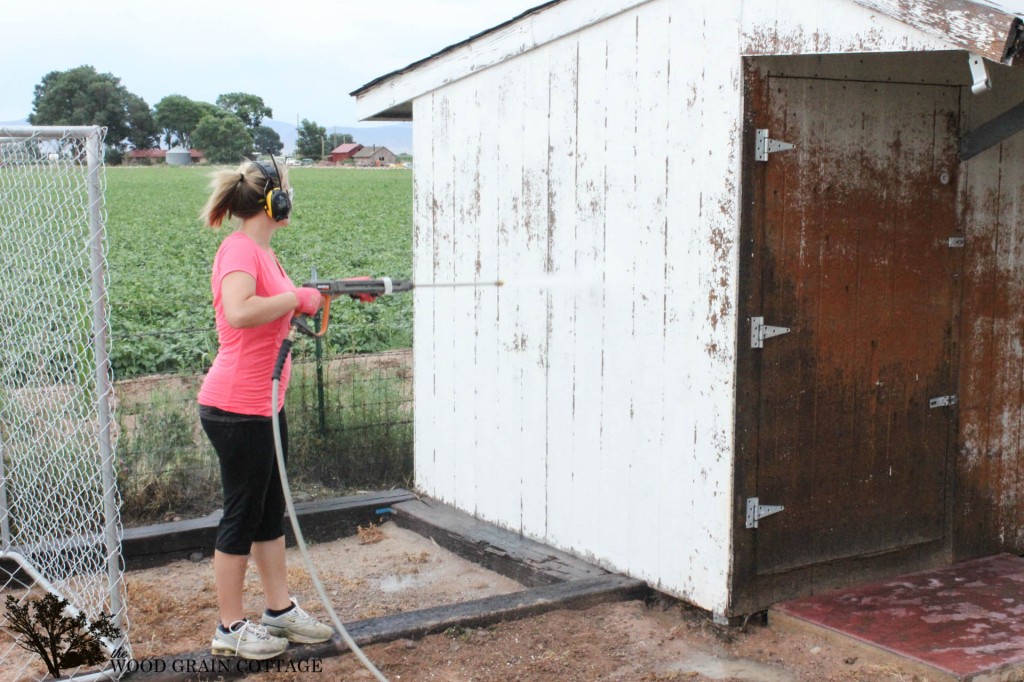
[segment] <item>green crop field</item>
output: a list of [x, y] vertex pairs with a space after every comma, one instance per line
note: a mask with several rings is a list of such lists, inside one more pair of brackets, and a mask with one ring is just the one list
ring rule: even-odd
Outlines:
[[[112, 340], [111, 357], [116, 378], [167, 372], [198, 372], [208, 365], [216, 348], [209, 276], [216, 247], [232, 227], [210, 230], [197, 219], [207, 196], [211, 168], [154, 166], [129, 168], [113, 167], [106, 169], [106, 206]], [[308, 280], [314, 266], [322, 280], [364, 275], [409, 278], [412, 266], [412, 172], [407, 170], [375, 170], [292, 168], [289, 173], [295, 192], [295, 207], [290, 225], [275, 233], [273, 248], [296, 285]], [[327, 348], [334, 352], [368, 352], [410, 347], [412, 342], [412, 297], [394, 295], [367, 306], [339, 300], [333, 308]]]

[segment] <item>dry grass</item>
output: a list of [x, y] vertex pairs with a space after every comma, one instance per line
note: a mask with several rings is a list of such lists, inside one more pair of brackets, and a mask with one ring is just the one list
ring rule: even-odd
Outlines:
[[384, 539], [384, 534], [377, 525], [371, 523], [366, 526], [357, 526], [358, 543], [362, 545], [377, 543]]

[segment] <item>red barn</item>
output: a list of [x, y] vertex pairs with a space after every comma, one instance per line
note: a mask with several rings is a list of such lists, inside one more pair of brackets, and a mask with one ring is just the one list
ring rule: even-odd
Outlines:
[[331, 151], [329, 160], [333, 163], [338, 163], [351, 158], [357, 152], [363, 149], [363, 145], [356, 143], [348, 143], [340, 145]]

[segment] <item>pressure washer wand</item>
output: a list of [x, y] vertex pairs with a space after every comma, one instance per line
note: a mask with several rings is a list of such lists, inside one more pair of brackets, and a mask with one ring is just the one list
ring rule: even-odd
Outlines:
[[477, 282], [438, 282], [417, 284], [410, 280], [393, 279], [387, 277], [375, 278], [353, 278], [337, 280], [316, 281], [306, 282], [303, 286], [317, 289], [325, 297], [335, 298], [344, 295], [355, 297], [361, 295], [378, 296], [411, 291], [415, 288], [438, 288], [504, 286], [504, 280]]
[[434, 282], [417, 284], [410, 280], [393, 279], [388, 277], [375, 278], [363, 277], [334, 280], [319, 280], [307, 282], [301, 286], [317, 289], [324, 298], [323, 315], [319, 331], [314, 334], [305, 328], [302, 332], [322, 337], [326, 332], [329, 324], [331, 301], [338, 297], [346, 295], [365, 302], [371, 302], [380, 296], [411, 291], [415, 288], [498, 287], [505, 285], [503, 280], [464, 282]]
[[441, 288], [464, 287], [470, 287], [477, 288], [489, 286], [499, 287], [505, 285], [504, 281], [499, 279], [494, 281], [476, 282], [451, 282], [414, 284], [414, 288]]

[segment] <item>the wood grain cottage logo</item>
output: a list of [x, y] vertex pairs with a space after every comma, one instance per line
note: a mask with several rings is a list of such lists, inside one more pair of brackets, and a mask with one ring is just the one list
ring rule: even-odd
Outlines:
[[279, 659], [259, 660], [251, 660], [239, 658], [215, 658], [209, 659], [179, 658], [130, 659], [114, 655], [111, 659], [111, 665], [114, 671], [120, 674], [127, 673], [167, 673], [197, 674], [266, 673], [270, 672], [289, 673], [323, 673], [323, 663], [321, 658], [314, 658], [299, 660], [283, 660]]

